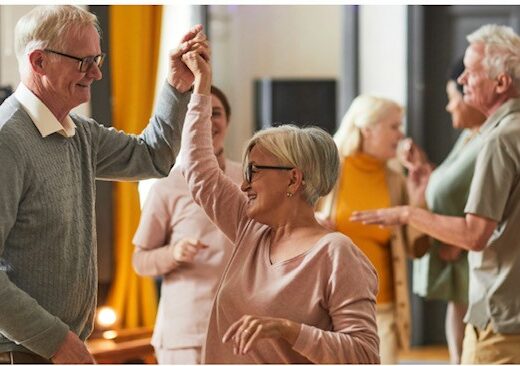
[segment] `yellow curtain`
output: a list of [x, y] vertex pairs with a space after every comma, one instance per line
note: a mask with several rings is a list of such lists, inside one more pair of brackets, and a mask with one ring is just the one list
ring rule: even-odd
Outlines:
[[[152, 112], [159, 51], [162, 10], [162, 6], [132, 5], [111, 5], [109, 9], [109, 33], [112, 98], [113, 126], [129, 133], [140, 133], [146, 125]], [[140, 210], [137, 183], [131, 182], [115, 182], [113, 191], [114, 213], [114, 237], [115, 275], [108, 297], [108, 305], [114, 308], [118, 315], [118, 328], [131, 328], [143, 326], [153, 326], [157, 307], [157, 293], [152, 279], [137, 276], [131, 265], [133, 251], [132, 238], [139, 222]]]

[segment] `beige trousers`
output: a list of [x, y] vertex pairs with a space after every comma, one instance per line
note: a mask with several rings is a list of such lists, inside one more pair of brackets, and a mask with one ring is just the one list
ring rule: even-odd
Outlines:
[[520, 334], [505, 334], [495, 333], [490, 323], [483, 331], [476, 328], [472, 324], [467, 324], [465, 332], [461, 362], [463, 364], [520, 364]]
[[391, 304], [382, 304], [376, 305], [376, 320], [380, 342], [380, 356], [381, 364], [397, 364], [398, 347], [397, 330], [395, 319], [394, 304], [390, 303]]
[[201, 347], [186, 348], [172, 349], [159, 348], [155, 347], [155, 352], [158, 364], [201, 364]]

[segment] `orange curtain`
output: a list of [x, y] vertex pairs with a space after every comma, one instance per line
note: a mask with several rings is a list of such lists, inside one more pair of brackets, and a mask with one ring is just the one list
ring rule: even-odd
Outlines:
[[[152, 112], [160, 42], [162, 6], [132, 5], [111, 5], [109, 9], [109, 33], [112, 98], [113, 126], [129, 133], [138, 134], [145, 128]], [[152, 279], [137, 276], [132, 267], [132, 258], [133, 248], [132, 239], [139, 221], [140, 213], [138, 190], [136, 182], [115, 182], [113, 191], [114, 209], [114, 231], [115, 275], [108, 297], [108, 305], [114, 308], [118, 316], [118, 328], [130, 328], [154, 325], [157, 306], [157, 293]]]

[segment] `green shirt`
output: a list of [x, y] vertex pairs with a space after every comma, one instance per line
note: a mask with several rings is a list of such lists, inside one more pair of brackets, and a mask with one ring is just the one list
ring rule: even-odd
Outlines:
[[[425, 195], [428, 207], [432, 212], [444, 215], [463, 217], [477, 156], [482, 146], [483, 136], [481, 132], [472, 137], [473, 132], [469, 130], [464, 130], [446, 159], [431, 173]], [[414, 292], [423, 297], [459, 302], [467, 302], [468, 292], [468, 265], [466, 253], [462, 253], [456, 261], [446, 262], [439, 258], [438, 251], [440, 242], [432, 238], [432, 246], [426, 255], [414, 261], [414, 269], [413, 286]]]
[[478, 156], [469, 196], [465, 212], [495, 220], [498, 224], [484, 250], [479, 252], [471, 251], [468, 256], [470, 271], [469, 306], [465, 321], [481, 329], [490, 321], [495, 332], [504, 333], [520, 333], [520, 163], [520, 99], [510, 99], [505, 103], [490, 117], [481, 130], [486, 136], [482, 150]]

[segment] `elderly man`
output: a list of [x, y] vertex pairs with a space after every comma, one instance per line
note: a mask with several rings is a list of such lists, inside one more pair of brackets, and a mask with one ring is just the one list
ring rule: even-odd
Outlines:
[[96, 178], [127, 180], [166, 176], [174, 162], [179, 147], [181, 130], [193, 77], [179, 57], [189, 50], [195, 50], [208, 59], [208, 45], [199, 25], [185, 35], [180, 46], [170, 54], [169, 74], [160, 96], [157, 110], [142, 135], [134, 136], [103, 127], [92, 120], [70, 113], [71, 109], [89, 100], [91, 83], [102, 78], [100, 68], [105, 57], [100, 48], [100, 37], [96, 16], [76, 6], [47, 6], [34, 8], [17, 23], [15, 35], [21, 82], [13, 96], [7, 99], [0, 108], [0, 259], [0, 363], [90, 363], [94, 361], [83, 342], [91, 333], [97, 293], [96, 241], [94, 209]]
[[520, 288], [518, 284], [520, 276], [520, 38], [509, 26], [485, 25], [467, 37], [470, 44], [464, 56], [465, 71], [458, 80], [464, 86], [464, 101], [480, 110], [488, 117], [480, 132], [485, 135], [484, 146], [478, 157], [469, 195], [463, 218], [435, 215], [423, 209], [405, 206], [368, 212], [354, 213], [352, 220], [384, 225], [409, 224], [442, 241], [470, 251], [468, 258], [470, 266], [469, 308], [465, 320], [467, 324], [462, 359], [462, 363], [520, 363]]

